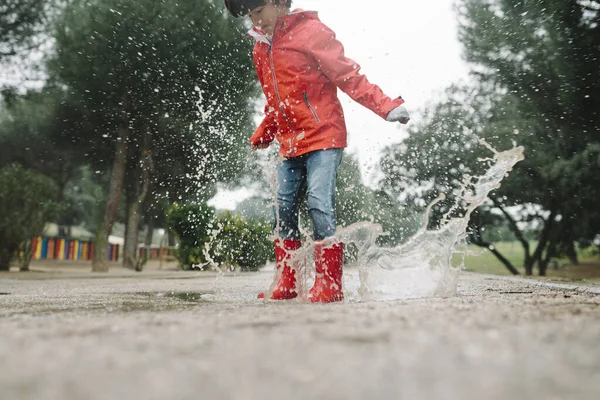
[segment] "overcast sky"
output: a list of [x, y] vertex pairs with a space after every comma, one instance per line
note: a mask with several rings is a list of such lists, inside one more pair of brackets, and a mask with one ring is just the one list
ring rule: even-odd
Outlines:
[[[435, 99], [451, 83], [467, 79], [468, 68], [461, 58], [462, 49], [457, 39], [456, 17], [452, 7], [455, 0], [410, 1], [406, 0], [295, 0], [292, 7], [318, 11], [321, 21], [334, 30], [346, 49], [346, 55], [356, 61], [370, 81], [379, 85], [387, 95], [394, 97], [401, 95], [406, 101], [406, 106], [415, 121], [419, 118], [418, 112]], [[349, 152], [358, 154], [363, 170], [363, 178], [371, 176], [379, 158], [380, 151], [387, 145], [401, 140], [406, 134], [406, 128], [397, 124], [388, 123], [341, 93], [342, 104], [345, 110], [349, 135]], [[213, 204], [231, 209], [235, 204], [235, 198], [242, 193], [221, 193]]]

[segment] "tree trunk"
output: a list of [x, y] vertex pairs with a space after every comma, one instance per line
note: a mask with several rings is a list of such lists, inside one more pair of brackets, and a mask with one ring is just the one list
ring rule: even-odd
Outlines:
[[524, 262], [525, 272], [527, 276], [531, 276], [533, 273], [533, 260], [530, 254], [530, 248], [529, 243], [524, 236], [518, 226], [516, 222], [513, 218], [497, 200], [496, 198], [491, 198], [494, 204], [503, 214], [506, 218], [509, 224], [510, 229], [522, 245], [524, 250]]
[[534, 264], [533, 259], [530, 259], [525, 265], [524, 263], [525, 275], [528, 276], [532, 276], [533, 274], [533, 266]]
[[128, 205], [127, 233], [125, 241], [124, 258], [123, 263], [124, 267], [141, 271], [143, 268], [143, 261], [138, 259], [138, 242], [140, 222], [141, 219], [140, 210], [147, 195], [150, 184], [150, 175], [152, 168], [152, 160], [150, 150], [146, 147], [148, 142], [148, 132], [146, 132], [144, 142], [144, 148], [140, 155], [138, 166], [135, 170], [135, 178], [131, 193], [131, 201]]
[[118, 130], [119, 134], [109, 187], [109, 191], [105, 214], [97, 230], [94, 242], [94, 252], [92, 266], [92, 272], [108, 272], [109, 263], [107, 259], [108, 255], [108, 238], [112, 231], [113, 225], [117, 217], [124, 181], [126, 165], [126, 158], [129, 135], [128, 121], [123, 121]]
[[[144, 243], [146, 257], [150, 257], [151, 248], [152, 244], [154, 229], [154, 221], [150, 219], [148, 222], [147, 227]], [[160, 252], [160, 247], [159, 249], [159, 254]]]
[[[546, 276], [548, 266], [552, 258], [556, 258], [558, 255], [558, 247], [563, 229], [555, 229], [549, 233], [548, 246], [547, 244], [546, 253], [544, 259], [539, 262], [539, 272], [540, 276]], [[560, 224], [562, 226], [566, 225], [566, 221]]]
[[540, 275], [545, 274], [546, 271], [543, 265], [542, 255], [545, 249], [548, 244], [551, 232], [557, 212], [556, 208], [553, 201], [550, 209], [550, 213], [547, 220], [544, 221], [544, 226], [541, 232], [537, 247], [532, 257], [534, 261], [538, 263], [538, 268]]
[[174, 247], [175, 245], [175, 236], [172, 230], [169, 229], [167, 232], [168, 236], [168, 247]]
[[574, 241], [569, 241], [566, 248], [566, 254], [570, 261], [572, 265], [579, 265], [578, 256], [575, 248], [575, 244]]
[[572, 265], [579, 265], [578, 257], [576, 250], [575, 230], [573, 222], [571, 216], [564, 216], [562, 224], [562, 230], [560, 233], [560, 238], [559, 242], [560, 250], [561, 255], [567, 256], [569, 260]]
[[154, 222], [153, 220], [149, 220], [147, 226], [147, 230], [144, 242], [144, 244], [146, 248], [150, 248], [152, 244], [154, 229]]
[[31, 261], [33, 257], [33, 239], [31, 240], [26, 240], [23, 246], [23, 258], [20, 260], [21, 262], [19, 267], [21, 272], [27, 272], [30, 270], [29, 268]]
[[139, 222], [137, 212], [137, 203], [132, 193], [126, 201], [127, 213], [126, 228], [124, 244], [123, 263], [124, 268], [135, 269], [137, 262], [137, 254], [136, 254], [138, 242], [138, 226]]
[[539, 268], [539, 275], [542, 276], [546, 276], [547, 271], [547, 267], [549, 264], [552, 258], [555, 256], [556, 252], [556, 243], [553, 239], [553, 241], [551, 241], [546, 250], [546, 254], [542, 261], [541, 259], [538, 266]]

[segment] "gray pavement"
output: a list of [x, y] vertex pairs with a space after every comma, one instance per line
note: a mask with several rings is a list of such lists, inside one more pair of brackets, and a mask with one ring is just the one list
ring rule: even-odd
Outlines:
[[316, 305], [298, 302], [264, 303], [254, 298], [257, 292], [270, 284], [271, 272], [251, 273], [216, 278], [215, 274], [153, 270], [138, 274], [119, 270], [106, 275], [65, 271], [0, 274], [0, 399], [430, 399], [600, 399], [600, 292], [597, 288], [572, 285], [551, 285], [533, 280], [512, 279], [465, 273], [460, 276], [458, 293], [455, 297], [400, 300], [385, 302], [361, 302], [351, 295], [345, 303]]

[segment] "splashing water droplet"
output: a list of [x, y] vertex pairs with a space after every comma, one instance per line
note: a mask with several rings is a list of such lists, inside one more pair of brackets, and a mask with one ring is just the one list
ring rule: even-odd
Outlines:
[[367, 222], [361, 222], [336, 231], [336, 239], [346, 243], [354, 243], [359, 249], [359, 267], [358, 282], [350, 275], [345, 278], [346, 291], [355, 289], [362, 300], [384, 300], [436, 296], [453, 296], [456, 292], [460, 267], [455, 267], [450, 263], [456, 245], [465, 239], [468, 224], [471, 213], [485, 201], [489, 192], [499, 187], [501, 181], [516, 163], [524, 159], [524, 148], [520, 146], [503, 152], [498, 152], [482, 140], [483, 145], [489, 148], [494, 154], [491, 165], [485, 173], [479, 177], [466, 179], [461, 192], [456, 201], [466, 203], [466, 211], [462, 217], [451, 218], [447, 215], [438, 230], [427, 230], [428, 213], [432, 206], [443, 198], [442, 196], [428, 206], [423, 227], [412, 237], [407, 242], [391, 248], [380, 247], [375, 244], [377, 238], [384, 233], [380, 225]]

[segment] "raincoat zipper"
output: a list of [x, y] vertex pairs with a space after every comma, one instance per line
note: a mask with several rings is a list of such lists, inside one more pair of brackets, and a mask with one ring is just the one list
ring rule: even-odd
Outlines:
[[[285, 111], [281, 98], [278, 87], [273, 56], [273, 43], [270, 44], [269, 51], [269, 56], [270, 62], [273, 81], [274, 87], [275, 92], [280, 109], [292, 131], [295, 133], [295, 129]], [[275, 36], [273, 33], [273, 39]]]
[[315, 109], [314, 109], [309, 101], [309, 100], [308, 96], [306, 92], [304, 92], [303, 95], [305, 102], [307, 106], [312, 113], [317, 123], [320, 123], [320, 119]]

